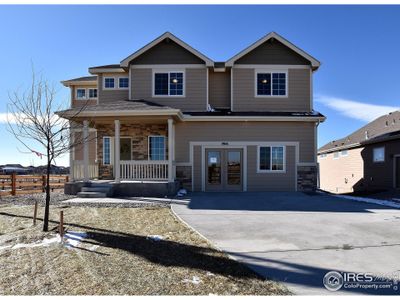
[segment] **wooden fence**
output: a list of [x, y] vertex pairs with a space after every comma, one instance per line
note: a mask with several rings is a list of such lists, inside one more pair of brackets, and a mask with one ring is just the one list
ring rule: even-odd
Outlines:
[[[20, 195], [25, 194], [40, 193], [45, 192], [46, 182], [46, 175], [19, 175], [13, 174], [11, 175], [0, 175], [0, 196], [7, 195]], [[68, 175], [50, 175], [50, 186], [51, 190], [59, 189], [63, 189], [66, 182], [68, 182]]]

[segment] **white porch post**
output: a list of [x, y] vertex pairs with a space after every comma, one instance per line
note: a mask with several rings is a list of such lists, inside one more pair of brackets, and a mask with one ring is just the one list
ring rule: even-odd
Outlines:
[[89, 130], [88, 125], [89, 127], [89, 122], [88, 120], [84, 120], [83, 125], [83, 139], [84, 147], [83, 151], [84, 165], [84, 181], [87, 182], [89, 181], [89, 136]]
[[115, 170], [114, 169], [115, 178], [115, 182], [119, 183], [120, 181], [120, 122], [119, 120], [115, 120], [115, 133], [114, 150], [115, 162], [114, 166]]
[[69, 153], [69, 160], [70, 170], [69, 179], [70, 181], [74, 181], [74, 154], [75, 148], [73, 147], [74, 141], [74, 132], [70, 132], [70, 137], [69, 148], [70, 146]]
[[173, 164], [175, 155], [175, 151], [174, 146], [175, 148], [175, 142], [174, 137], [175, 139], [174, 132], [174, 123], [173, 119], [168, 119], [168, 182], [174, 182], [175, 179], [174, 168]]

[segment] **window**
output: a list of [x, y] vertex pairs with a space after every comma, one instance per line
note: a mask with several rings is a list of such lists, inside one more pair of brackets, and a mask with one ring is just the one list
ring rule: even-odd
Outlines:
[[348, 150], [343, 150], [340, 152], [340, 156], [342, 156], [343, 157], [348, 155]]
[[334, 152], [333, 154], [333, 158], [336, 159], [340, 158], [339, 157], [339, 152]]
[[103, 165], [110, 165], [111, 163], [111, 138], [109, 137], [103, 137]]
[[384, 162], [385, 160], [385, 149], [384, 147], [380, 147], [378, 148], [374, 148], [373, 151], [373, 162]]
[[129, 78], [127, 77], [120, 77], [119, 80], [119, 88], [124, 89], [129, 88]]
[[78, 88], [76, 91], [76, 98], [79, 99], [86, 99], [86, 89], [84, 89]]
[[327, 155], [325, 152], [324, 154], [320, 154], [319, 157], [320, 158], [322, 159], [327, 157]]
[[170, 89], [170, 95], [183, 95], [183, 73], [170, 73], [170, 79], [169, 77], [170, 85], [169, 83]]
[[258, 72], [256, 75], [257, 80], [256, 81], [256, 96], [287, 96], [287, 86], [286, 82], [287, 74], [286, 72]]
[[149, 136], [149, 145], [148, 143], [149, 159], [152, 160], [165, 160], [165, 137], [163, 136]]
[[262, 146], [260, 147], [259, 148], [259, 156], [258, 171], [260, 172], [279, 171], [283, 171], [285, 170], [284, 159], [285, 154], [284, 153], [284, 147], [282, 146]]
[[154, 96], [184, 96], [184, 72], [158, 72], [154, 74]]
[[93, 88], [89, 89], [89, 98], [97, 98], [97, 90], [96, 88]]
[[104, 78], [104, 88], [107, 89], [113, 89], [115, 86], [115, 79], [113, 78], [108, 77]]

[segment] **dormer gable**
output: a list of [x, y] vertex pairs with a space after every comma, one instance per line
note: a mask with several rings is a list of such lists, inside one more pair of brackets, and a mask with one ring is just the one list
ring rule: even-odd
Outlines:
[[204, 64], [207, 66], [213, 66], [213, 61], [198, 51], [175, 36], [169, 32], [167, 32], [162, 35], [145, 46], [121, 61], [121, 67], [127, 67], [131, 64]]

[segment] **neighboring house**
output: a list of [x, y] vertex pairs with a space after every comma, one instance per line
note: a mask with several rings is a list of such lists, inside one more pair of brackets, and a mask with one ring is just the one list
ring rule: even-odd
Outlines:
[[346, 137], [339, 140], [330, 142], [319, 149], [318, 154], [318, 160], [320, 172], [320, 188], [327, 191], [335, 193], [349, 193], [363, 191], [372, 191], [389, 190], [395, 188], [400, 189], [400, 111], [396, 111], [380, 117]]
[[71, 177], [76, 180], [94, 178], [122, 181], [179, 181], [181, 186], [194, 191], [298, 191], [315, 189], [317, 176], [316, 158], [317, 152], [317, 125], [326, 118], [313, 110], [313, 73], [321, 66], [317, 60], [275, 33], [270, 33], [225, 62], [215, 62], [173, 35], [167, 32], [123, 60], [118, 64], [93, 67], [88, 69], [92, 76], [68, 80], [62, 83], [71, 89], [71, 108], [57, 114], [76, 123], [82, 124], [82, 130], [73, 130], [75, 140], [85, 138], [88, 142], [75, 148], [71, 155]]

